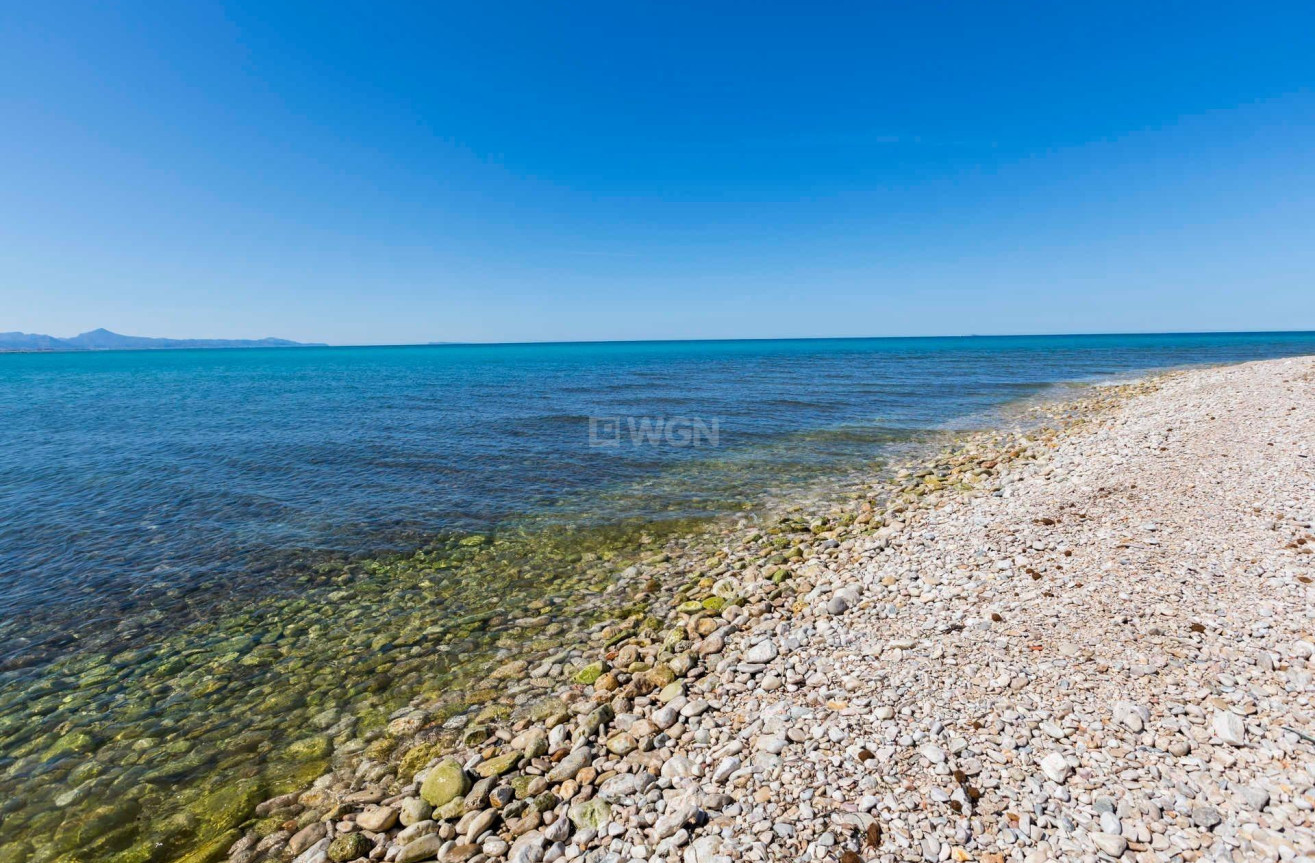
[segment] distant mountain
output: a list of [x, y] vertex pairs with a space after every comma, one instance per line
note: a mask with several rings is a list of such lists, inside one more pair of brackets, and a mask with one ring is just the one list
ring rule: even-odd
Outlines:
[[302, 343], [278, 338], [248, 339], [175, 339], [126, 336], [100, 328], [69, 338], [58, 338], [46, 335], [16, 332], [0, 333], [0, 351], [67, 351], [145, 349], [234, 348], [324, 346], [317, 343]]

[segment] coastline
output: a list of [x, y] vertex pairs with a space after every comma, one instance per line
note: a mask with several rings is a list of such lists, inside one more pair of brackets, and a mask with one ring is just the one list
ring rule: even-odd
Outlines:
[[[506, 628], [494, 644], [501, 658], [463, 676], [487, 676], [488, 686], [454, 693], [443, 688], [441, 673], [406, 706], [366, 723], [315, 712], [323, 728], [282, 787], [233, 775], [190, 804], [173, 825], [205, 840], [192, 848], [170, 843], [167, 824], [114, 848], [115, 828], [95, 855], [71, 852], [56, 859], [183, 860], [193, 863], [230, 858], [237, 863], [298, 858], [302, 863], [365, 858], [407, 863], [434, 858], [452, 860], [635, 857], [641, 847], [649, 860], [681, 858], [704, 863], [716, 856], [764, 860], [809, 853], [827, 860], [848, 851], [876, 859], [890, 854], [901, 833], [883, 821], [887, 845], [854, 845], [851, 827], [879, 823], [857, 803], [875, 795], [863, 793], [828, 812], [865, 816], [830, 831], [832, 844], [795, 843], [805, 831], [739, 847], [726, 831], [764, 801], [729, 800], [729, 792], [749, 786], [762, 765], [794, 746], [792, 714], [772, 717], [772, 734], [711, 731], [746, 690], [782, 694], [808, 691], [810, 677], [773, 668], [811, 648], [776, 645], [801, 626], [834, 639], [830, 624], [872, 613], [872, 590], [855, 569], [903, 547], [930, 512], [1005, 493], [1017, 473], [1063, 446], [1079, 446], [1091, 429], [1170, 383], [1220, 370], [1175, 371], [1130, 383], [1096, 387], [1075, 402], [1042, 402], [1024, 407], [1051, 425], [1010, 432], [991, 430], [958, 435], [952, 450], [869, 488], [844, 489], [845, 501], [810, 500], [781, 508], [774, 524], [720, 523], [648, 538], [644, 555], [619, 573], [594, 569], [592, 585], [572, 590], [596, 601], [591, 611], [559, 628], [559, 609], [544, 603], [518, 618], [502, 614]], [[417, 821], [420, 788], [435, 771], [473, 789], [438, 806], [438, 816]], [[385, 564], [384, 578], [413, 577], [425, 584], [425, 552]], [[700, 786], [692, 813], [668, 833], [667, 803]], [[48, 854], [0, 845], [2, 860], [52, 859]], [[570, 778], [558, 769], [587, 746], [592, 757]], [[849, 718], [871, 708], [857, 697], [853, 706], [823, 709]], [[622, 833], [590, 837], [589, 829], [625, 823]], [[477, 629], [498, 615], [474, 610], [469, 624]], [[772, 648], [760, 647], [766, 622], [773, 622]], [[885, 753], [868, 742], [862, 764]], [[398, 646], [361, 644], [357, 649], [395, 651]], [[982, 853], [961, 842], [951, 855]], [[91, 810], [105, 818], [123, 818], [125, 813]], [[466, 768], [456, 779], [450, 757]], [[355, 687], [369, 682], [344, 674]]]
[[[931, 467], [902, 473], [880, 513], [868, 502], [846, 512], [783, 520], [766, 531], [744, 529], [689, 575], [663, 637], [602, 629], [605, 656], [588, 663], [503, 664], [492, 679], [540, 681], [543, 692], [500, 721], [446, 728], [413, 711], [399, 711], [389, 728], [400, 741], [389, 760], [365, 759], [319, 779], [310, 790], [260, 803], [257, 824], [227, 849], [229, 860], [426, 860], [683, 859], [689, 863], [726, 859], [1058, 859], [1135, 854], [1140, 859], [1195, 859], [1213, 848], [1275, 858], [1315, 850], [1310, 829], [1310, 718], [1293, 704], [1280, 725], [1227, 674], [1204, 692], [1161, 691], [1167, 677], [1237, 653], [1216, 643], [1233, 625], [1200, 608], [1151, 603], [1155, 577], [1122, 587], [1129, 610], [1097, 627], [1129, 626], [1132, 642], [1082, 644], [1083, 628], [1052, 625], [1042, 634], [1020, 607], [1074, 589], [1068, 613], [1093, 611], [1115, 568], [1076, 571], [1112, 546], [1131, 556], [1154, 557], [1176, 513], [1163, 510], [1148, 539], [1073, 546], [1043, 537], [1064, 532], [1071, 493], [1108, 499], [1137, 485], [1116, 438], [1164, 439], [1153, 458], [1178, 446], [1166, 408], [1201, 402], [1235, 418], [1272, 391], [1286, 368], [1309, 405], [1315, 362], [1302, 358], [1181, 372], [1107, 388], [1061, 410], [1060, 429], [974, 435]], [[929, 549], [944, 531], [965, 538], [987, 527], [963, 516], [982, 501], [996, 518], [1029, 514], [1032, 538], [1014, 533], [974, 565], [909, 579], [911, 560], [926, 565], [944, 553], [972, 561], [968, 547]], [[1309, 684], [1305, 620], [1273, 617], [1276, 632], [1249, 630], [1255, 670]], [[1288, 517], [1281, 531], [1294, 533], [1273, 571], [1288, 604], [1305, 600], [1311, 560], [1303, 540], [1311, 525]], [[908, 638], [894, 635], [913, 608], [941, 622]], [[1108, 538], [1091, 511], [1072, 519], [1085, 534]], [[1126, 758], [1144, 776], [1121, 778], [1108, 762]], [[968, 695], [976, 716], [938, 710]], [[649, 563], [653, 568], [680, 566], [675, 548]], [[1138, 663], [1108, 656], [1140, 650], [1155, 653]], [[1048, 693], [1042, 680], [1057, 674], [1071, 685]], [[979, 642], [981, 654], [948, 643], [951, 638]], [[919, 690], [948, 698], [940, 705], [915, 698]], [[1168, 801], [1153, 793], [1157, 779], [1168, 781]], [[940, 606], [975, 598], [956, 614]], [[220, 854], [219, 843], [188, 861]], [[969, 598], [955, 577], [979, 592]]]

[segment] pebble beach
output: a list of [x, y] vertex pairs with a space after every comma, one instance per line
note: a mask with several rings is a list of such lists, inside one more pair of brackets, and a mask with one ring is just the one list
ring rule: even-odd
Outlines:
[[1315, 855], [1315, 719], [1310, 702], [1315, 639], [1310, 618], [1315, 540], [1315, 359], [1301, 358], [1183, 371], [1096, 390], [1086, 398], [1051, 409], [1048, 423], [1025, 432], [973, 434], [857, 498], [815, 512], [797, 508], [768, 524], [741, 523], [697, 542], [674, 541], [627, 573], [653, 595], [635, 620], [600, 624], [580, 646], [527, 661], [510, 648], [489, 679], [505, 698], [479, 713], [434, 714], [421, 698], [391, 715], [386, 728], [335, 747], [331, 769], [301, 790], [258, 801], [228, 832], [182, 858], [189, 862], [505, 861], [780, 861], [1295, 860]]

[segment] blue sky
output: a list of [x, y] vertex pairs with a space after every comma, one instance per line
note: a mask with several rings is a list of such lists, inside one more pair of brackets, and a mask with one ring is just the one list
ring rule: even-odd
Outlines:
[[342, 343], [1315, 328], [1315, 13], [1308, 5], [1177, 3], [1036, 4], [492, 3], [61, 3], [5, 4], [0, 11], [0, 328], [68, 335], [98, 326], [139, 335], [238, 337], [270, 335]]

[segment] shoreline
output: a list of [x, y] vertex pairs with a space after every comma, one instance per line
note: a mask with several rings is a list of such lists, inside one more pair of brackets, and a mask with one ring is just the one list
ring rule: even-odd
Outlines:
[[[442, 859], [493, 859], [501, 854], [490, 855], [469, 843], [460, 843], [456, 838], [469, 835], [468, 812], [491, 812], [474, 804], [467, 810], [466, 794], [461, 794], [459, 807], [435, 794], [429, 795], [439, 814], [451, 815], [456, 824], [426, 819], [434, 828], [430, 834], [402, 822], [415, 820], [414, 815], [423, 814], [425, 804], [416, 802], [425, 778], [441, 763], [449, 770], [454, 754], [468, 771], [462, 771], [467, 783], [457, 782], [458, 787], [480, 778], [482, 773], [489, 773], [484, 785], [493, 786], [487, 779], [507, 775], [521, 763], [524, 789], [512, 797], [532, 801], [529, 807], [517, 807], [517, 800], [505, 801], [495, 817], [483, 819], [490, 822], [501, 821], [511, 827], [504, 841], [510, 854], [516, 834], [528, 835], [542, 824], [542, 808], [552, 801], [540, 799], [557, 767], [551, 756], [560, 759], [579, 746], [591, 743], [602, 753], [625, 756], [652, 749], [654, 739], [665, 733], [655, 725], [637, 730], [650, 732], [636, 737], [633, 723], [624, 719], [631, 730], [618, 731], [619, 740], [599, 740], [597, 730], [613, 722], [618, 711], [612, 706], [610, 720], [606, 706], [615, 700], [602, 694], [619, 692], [633, 710], [636, 697], [658, 711], [674, 702], [678, 716], [682, 711], [697, 716], [701, 708], [696, 698], [694, 711], [690, 711], [684, 683], [694, 684], [714, 673], [718, 665], [712, 662], [729, 649], [725, 641], [733, 635], [737, 625], [762, 615], [774, 606], [778, 610], [798, 602], [796, 596], [813, 594], [819, 589], [813, 585], [802, 591], [789, 583], [798, 571], [806, 571], [814, 562], [810, 545], [806, 554], [796, 542], [765, 544], [758, 528], [742, 524], [721, 530], [721, 546], [753, 545], [757, 566], [741, 564], [741, 569], [726, 565], [732, 556], [727, 549], [703, 559], [684, 561], [684, 569], [708, 572], [700, 578], [690, 579], [674, 595], [681, 603], [672, 602], [678, 628], [668, 628], [661, 639], [655, 631], [647, 637], [628, 636], [624, 629], [616, 633], [605, 628], [599, 633], [605, 646], [604, 655], [586, 663], [587, 654], [573, 652], [561, 657], [559, 662], [535, 663], [540, 667], [532, 668], [524, 660], [512, 659], [493, 671], [492, 679], [514, 681], [527, 675], [545, 690], [554, 688], [543, 684], [562, 679], [556, 694], [522, 702], [519, 709], [501, 723], [483, 725], [497, 715], [476, 716], [472, 728], [452, 721], [436, 722], [434, 716], [418, 709], [402, 709], [390, 717], [390, 733], [376, 738], [374, 753], [382, 755], [384, 747], [396, 749], [364, 770], [353, 767], [354, 773], [362, 777], [337, 790], [350, 796], [363, 792], [383, 806], [368, 813], [384, 812], [375, 819], [365, 812], [367, 824], [380, 825], [391, 820], [391, 831], [405, 839], [426, 839], [417, 846], [404, 851], [401, 845], [391, 845], [396, 851], [380, 853], [386, 846], [374, 848], [370, 858], [404, 862], [427, 859], [416, 854], [444, 851]], [[817, 536], [820, 555], [837, 547], [852, 533], [866, 532], [888, 543], [891, 535], [901, 530], [900, 514], [917, 510], [926, 495], [938, 496], [947, 484], [920, 476], [921, 470], [905, 470], [896, 476], [900, 484], [886, 492], [890, 499], [884, 514], [874, 514], [870, 502], [859, 504], [856, 511], [839, 511], [835, 504], [825, 524], [783, 516], [769, 529], [775, 539], [806, 537], [804, 543]], [[262, 822], [231, 847], [229, 858], [246, 863], [257, 860], [293, 856], [306, 863], [339, 857], [362, 848], [337, 848], [330, 856], [329, 847], [337, 837], [337, 830], [322, 829], [320, 821], [306, 821], [304, 801], [293, 802], [286, 795], [261, 804]], [[1001, 462], [1028, 460], [1028, 432], [1006, 432], [990, 430], [964, 435], [949, 460], [958, 468], [952, 476], [959, 476], [965, 464], [988, 478]], [[1042, 402], [1025, 406], [1025, 412], [1059, 414], [1065, 427], [1079, 426], [1132, 394], [1154, 388], [1155, 383], [1139, 382], [1093, 387], [1075, 410], [1073, 402]], [[571, 816], [572, 806], [581, 811], [592, 797], [568, 786], [564, 797], [553, 808], [565, 807], [558, 820], [572, 824], [585, 816], [577, 810], [575, 820]], [[728, 573], [737, 575], [736, 581], [756, 580], [757, 606], [741, 614], [742, 601], [726, 583]], [[542, 725], [565, 728], [569, 721], [580, 722], [578, 716], [583, 715], [581, 728], [594, 730], [584, 734], [578, 730], [565, 740], [552, 741], [550, 727], [542, 727], [543, 735], [532, 730]], [[652, 568], [672, 567], [672, 552], [679, 556], [685, 549], [671, 548], [645, 563]], [[201, 855], [188, 858], [190, 863], [215, 855], [223, 841], [217, 841], [212, 849], [203, 849]], [[1055, 432], [1044, 428], [1034, 431], [1038, 439], [1032, 445], [1054, 438]], [[389, 794], [369, 790], [401, 781], [401, 789]], [[606, 770], [592, 777], [599, 785], [628, 773], [609, 776]], [[529, 691], [524, 684], [507, 686], [507, 693]], [[419, 781], [404, 782], [398, 779], [416, 771]], [[783, 545], [779, 551], [763, 554], [765, 545]], [[520, 813], [521, 808], [540, 813], [538, 819]], [[490, 837], [490, 851], [499, 851], [498, 839]], [[416, 729], [410, 740], [405, 740], [405, 728]], [[521, 860], [535, 856], [521, 847]], [[968, 482], [960, 484], [959, 493], [972, 487]], [[407, 805], [414, 810], [398, 821]], [[333, 784], [322, 780], [318, 784], [325, 788]], [[321, 797], [311, 790], [312, 802]], [[475, 788], [476, 794], [493, 790]], [[390, 831], [373, 831], [380, 836]], [[443, 805], [454, 811], [443, 812]], [[340, 840], [341, 845], [355, 840]], [[761, 588], [771, 586], [763, 595]], [[428, 725], [424, 731], [415, 728]], [[282, 816], [295, 815], [291, 820]]]
[[[292, 857], [303, 863], [369, 858], [401, 863], [420, 861], [682, 859], [689, 863], [729, 859], [1058, 859], [1153, 855], [1136, 859], [1196, 859], [1215, 844], [1215, 830], [1225, 824], [1217, 849], [1242, 848], [1257, 859], [1315, 852], [1308, 813], [1315, 798], [1304, 766], [1292, 781], [1248, 785], [1238, 799], [1261, 804], [1237, 826], [1230, 800], [1203, 789], [1201, 806], [1184, 802], [1166, 830], [1166, 808], [1137, 788], [1104, 797], [1068, 786], [1100, 787], [1086, 756], [1128, 755], [1149, 746], [1169, 759], [1187, 759], [1187, 788], [1194, 790], [1193, 768], [1227, 771], [1246, 761], [1248, 721], [1257, 704], [1219, 697], [1207, 722], [1204, 710], [1171, 709], [1135, 683], [1105, 718], [1039, 702], [1036, 670], [990, 659], [977, 729], [1017, 744], [992, 753], [948, 731], [950, 716], [912, 734], [898, 734], [901, 718], [922, 714], [926, 705], [889, 696], [904, 659], [954, 668], [943, 637], [1004, 629], [995, 641], [1040, 640], [1037, 632], [1010, 630], [1014, 608], [996, 600], [917, 638], [878, 637], [878, 650], [853, 655], [856, 622], [901, 617], [901, 605], [936, 607], [946, 586], [936, 575], [899, 590], [900, 577], [871, 571], [885, 559], [927, 542], [973, 500], [1034, 508], [1057, 505], [1053, 460], [1081, 456], [1136, 412], [1228, 375], [1272, 376], [1296, 366], [1310, 396], [1315, 363], [1301, 358], [1171, 373], [1107, 388], [1061, 410], [1063, 430], [977, 434], [931, 468], [905, 472], [880, 516], [869, 503], [838, 517], [784, 518], [765, 533], [750, 529], [724, 546], [678, 594], [677, 623], [660, 640], [604, 631], [606, 655], [590, 664], [532, 669], [514, 660], [494, 671], [493, 679], [561, 675], [551, 694], [525, 701], [506, 721], [469, 729], [455, 746], [423, 726], [430, 718], [401, 710], [390, 728], [422, 724], [396, 756], [320, 778], [309, 791], [265, 801], [256, 810], [262, 820], [226, 850], [233, 863]], [[1003, 581], [1033, 600], [1054, 594], [1039, 584], [1053, 579], [1082, 588], [1061, 562], [1089, 550], [1033, 539], [1012, 556], [992, 553], [981, 582]], [[1129, 671], [1136, 682], [1178, 666], [1159, 657], [1121, 667], [1093, 659], [1088, 645], [1050, 645], [1060, 666], [1081, 658], [1099, 678]], [[1310, 739], [1282, 725], [1267, 743], [1314, 768]], [[1310, 641], [1299, 640], [1259, 667], [1301, 674]], [[1186, 608], [1178, 643], [1207, 641], [1217, 631]], [[1040, 812], [1009, 812], [992, 798], [1017, 798], [1025, 790], [1040, 799]], [[897, 800], [928, 777], [937, 785], [911, 810]], [[1089, 808], [1092, 818], [1049, 817], [1056, 800]], [[1170, 417], [1142, 418], [1142, 433], [1172, 435]], [[1308, 573], [1310, 557], [1300, 534], [1291, 541], [1295, 565]], [[895, 588], [904, 601], [882, 610], [873, 587]], [[908, 823], [934, 805], [947, 812], [916, 829]], [[861, 778], [848, 787], [831, 773], [842, 763]], [[1099, 452], [1097, 471], [1123, 465], [1122, 457]], [[1065, 677], [1084, 691], [1101, 686], [1081, 672]], [[1057, 527], [1064, 519], [1042, 515], [1031, 522], [1041, 528]], [[1279, 809], [1276, 826], [1263, 823], [1266, 808]], [[1152, 626], [1146, 637], [1165, 640], [1164, 627]], [[1164, 619], [1180, 613], [1171, 607], [1153, 608]], [[1289, 571], [1285, 587], [1305, 592]], [[1310, 717], [1298, 710], [1291, 722], [1308, 725]], [[993, 600], [1003, 584], [983, 590]], [[884, 722], [892, 733], [872, 735]]]

